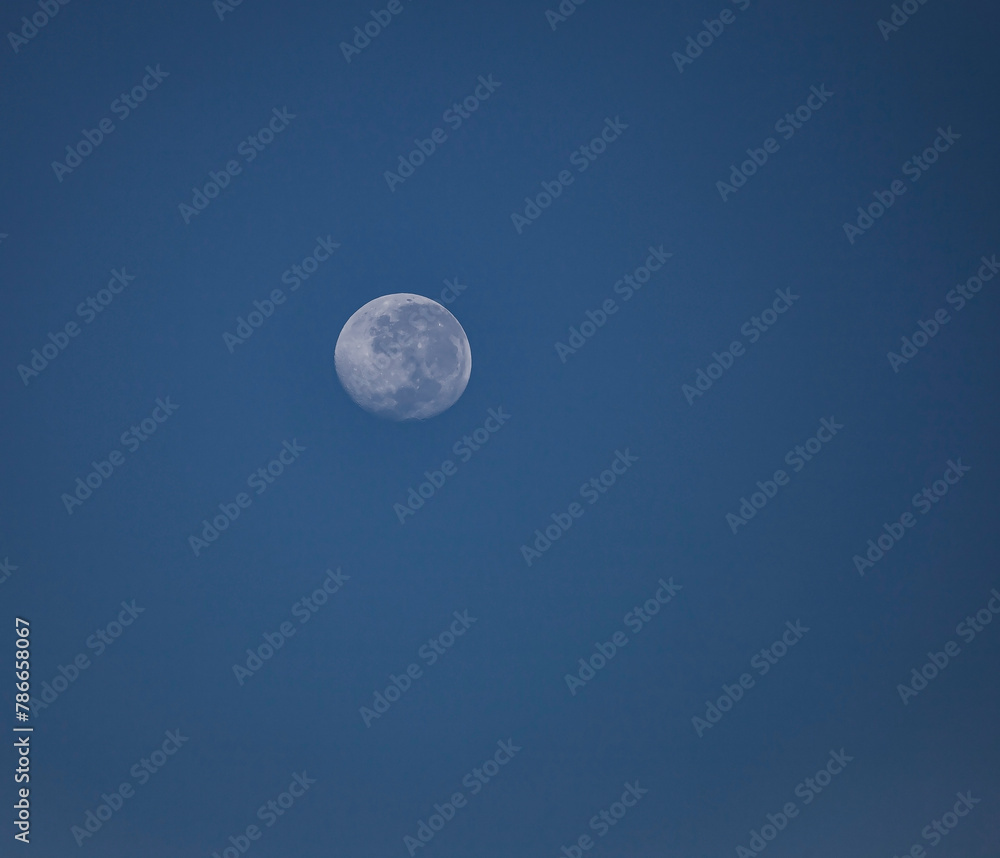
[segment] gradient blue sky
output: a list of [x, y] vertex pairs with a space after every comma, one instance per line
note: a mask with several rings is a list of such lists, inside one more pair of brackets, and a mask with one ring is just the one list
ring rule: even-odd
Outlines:
[[[5, 615], [31, 619], [35, 694], [133, 599], [145, 612], [34, 722], [33, 846], [36, 856], [206, 856], [224, 849], [300, 771], [318, 782], [246, 854], [406, 856], [405, 838], [508, 738], [522, 749], [418, 855], [558, 856], [635, 780], [650, 791], [588, 854], [596, 857], [733, 855], [841, 747], [855, 759], [766, 849], [769, 856], [901, 855], [920, 842], [936, 857], [986, 858], [999, 840], [997, 624], [965, 643], [955, 630], [997, 588], [996, 282], [991, 282], [896, 374], [886, 357], [999, 247], [996, 162], [999, 17], [991, 5], [931, 0], [886, 41], [876, 25], [891, 3], [764, 4], [754, 0], [682, 74], [671, 58], [724, 4], [585, 3], [552, 30], [544, 1], [494, 5], [412, 2], [349, 64], [338, 45], [368, 19], [371, 3], [243, 3], [220, 21], [209, 0], [137, 3], [69, 3], [25, 46], [0, 45], [3, 331], [0, 349], [4, 483], [0, 555], [18, 568], [0, 584]], [[337, 384], [332, 353], [341, 326], [358, 307], [383, 293], [412, 292], [435, 298], [453, 277], [468, 287], [449, 307], [470, 336], [474, 371], [464, 397], [441, 417], [413, 426], [380, 421], [357, 408]], [[328, 235], [341, 248], [233, 355], [221, 337]], [[561, 363], [554, 347], [660, 244], [673, 256], [578, 353]], [[392, 508], [499, 406], [512, 417], [405, 526]], [[177, 728], [190, 740], [79, 850], [69, 831]], [[187, 539], [293, 438], [305, 452], [197, 558]], [[358, 711], [465, 609], [477, 622], [370, 728]], [[811, 630], [701, 739], [691, 724], [796, 619]], [[862, 578], [851, 558], [908, 509], [917, 525]], [[951, 639], [962, 653], [906, 707], [895, 687]], [[126, 461], [72, 516], [59, 496], [116, 448]], [[576, 500], [586, 513], [530, 568], [519, 547]], [[27, 387], [16, 370], [52, 333], [75, 319], [82, 331]], [[287, 620], [299, 631], [241, 688], [231, 668]], [[779, 467], [791, 480], [736, 536], [725, 518]], [[853, 245], [841, 226], [898, 178], [908, 191]], [[382, 174], [439, 125], [449, 139], [393, 192]], [[781, 148], [725, 203], [714, 184], [772, 135]], [[564, 677], [618, 630], [630, 643], [574, 696]], [[522, 235], [510, 215], [565, 168], [575, 180]], [[61, 183], [50, 164], [107, 116], [116, 129]], [[243, 172], [187, 225], [177, 207], [235, 157]], [[681, 389], [736, 339], [747, 352], [693, 405]], [[958, 458], [972, 469], [924, 516], [910, 500]], [[959, 790], [982, 800], [939, 847], [920, 830], [954, 806]], [[683, 587], [637, 635], [623, 620], [663, 579]], [[441, 115], [491, 73], [501, 86], [457, 131]], [[89, 325], [76, 310], [123, 266], [136, 279]], [[639, 460], [593, 505], [578, 490], [627, 448]], [[569, 160], [611, 117], [629, 126], [584, 173]], [[119, 438], [167, 396], [179, 407], [134, 453]], [[798, 474], [784, 456], [815, 434], [823, 417], [845, 426]], [[773, 130], [816, 86], [834, 94], [787, 142]], [[305, 625], [291, 611], [337, 567], [350, 578]], [[169, 75], [126, 120], [110, 104], [157, 65]], [[801, 296], [755, 344], [740, 329], [773, 302], [776, 288]], [[939, 126], [962, 135], [917, 182], [902, 165], [934, 142]], [[251, 164], [237, 150], [283, 107], [295, 118]], [[4, 34], [39, 7], [17, 0], [0, 18]]]

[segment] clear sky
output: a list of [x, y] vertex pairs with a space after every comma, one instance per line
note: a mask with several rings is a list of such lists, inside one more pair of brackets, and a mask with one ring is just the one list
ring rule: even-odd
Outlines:
[[[912, 18], [887, 3], [618, 3], [242, 2], [11, 2], [0, 15], [0, 242], [3, 483], [0, 588], [10, 653], [15, 615], [31, 620], [31, 839], [35, 856], [482, 856], [809, 856], [991, 857], [1000, 838], [997, 519], [998, 109], [1000, 17], [988, 3], [907, 0]], [[365, 302], [403, 291], [442, 301], [469, 334], [472, 380], [454, 407], [427, 422], [396, 424], [361, 411], [339, 387], [332, 356], [341, 326]], [[5, 753], [0, 796], [12, 806], [16, 755]], [[4, 728], [13, 727], [13, 667], [4, 663]]]

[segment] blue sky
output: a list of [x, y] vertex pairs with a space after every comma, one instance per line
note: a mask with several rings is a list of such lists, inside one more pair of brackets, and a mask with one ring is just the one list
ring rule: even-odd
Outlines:
[[[587, 834], [589, 856], [751, 855], [769, 816], [796, 810], [765, 847], [768, 855], [910, 854], [989, 856], [997, 841], [997, 624], [1000, 600], [994, 540], [997, 282], [997, 14], [980, 4], [929, 1], [890, 31], [891, 4], [619, 6], [592, 0], [558, 21], [544, 1], [490, 6], [399, 1], [390, 22], [356, 53], [340, 47], [372, 19], [372, 4], [69, 3], [24, 43], [10, 39], [40, 7], [18, 0], [3, 15], [2, 212], [4, 471], [0, 590], [7, 617], [31, 620], [32, 697], [87, 662], [32, 718], [31, 839], [38, 855], [223, 856], [246, 836], [247, 855], [562, 855]], [[470, 337], [474, 370], [464, 396], [446, 413], [424, 423], [394, 424], [361, 411], [338, 385], [332, 354], [341, 326], [365, 302], [400, 291], [444, 301]], [[455, 471], [411, 518], [393, 509], [448, 459]], [[224, 337], [279, 288], [284, 300], [234, 349]], [[72, 833], [124, 783], [133, 791], [90, 838]], [[958, 649], [914, 697], [900, 690], [931, 658]], [[240, 514], [197, 553], [190, 539], [235, 504]], [[435, 148], [401, 183], [385, 176], [425, 140]], [[509, 415], [477, 450], [463, 445], [492, 413]], [[79, 505], [63, 499], [98, 466], [107, 474]], [[561, 534], [529, 564], [524, 549], [552, 524]], [[337, 244], [306, 280], [294, 272], [319, 247]], [[556, 348], [587, 322], [595, 326], [573, 354]], [[665, 257], [658, 270], [637, 274], [656, 249]], [[585, 681], [599, 647], [614, 654]], [[713, 705], [739, 697], [706, 729]], [[600, 813], [627, 811], [603, 832]], [[958, 793], [980, 800], [961, 817]], [[453, 106], [481, 98], [464, 117]]]

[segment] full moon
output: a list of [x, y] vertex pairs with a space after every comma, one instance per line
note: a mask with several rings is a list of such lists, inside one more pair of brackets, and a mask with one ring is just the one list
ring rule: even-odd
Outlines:
[[399, 293], [376, 298], [358, 309], [345, 324], [335, 347], [335, 366], [340, 382], [349, 395], [360, 407], [378, 416], [398, 421], [427, 419], [445, 411], [461, 397], [470, 378], [472, 361], [469, 341], [460, 323], [444, 306], [417, 294]]

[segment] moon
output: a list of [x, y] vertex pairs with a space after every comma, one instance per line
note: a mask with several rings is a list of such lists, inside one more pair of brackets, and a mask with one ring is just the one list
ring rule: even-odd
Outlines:
[[335, 368], [342, 386], [355, 403], [370, 413], [396, 421], [423, 420], [437, 415], [448, 409], [461, 397], [470, 379], [472, 362], [469, 341], [460, 323], [444, 306], [426, 297], [409, 293], [397, 293], [376, 298], [358, 309], [342, 328], [335, 349]]

